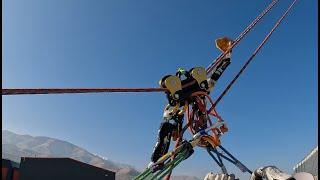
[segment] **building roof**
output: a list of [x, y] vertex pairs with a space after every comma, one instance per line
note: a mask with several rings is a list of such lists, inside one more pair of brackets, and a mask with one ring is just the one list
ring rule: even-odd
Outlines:
[[2, 166], [5, 167], [15, 168], [19, 168], [20, 164], [16, 162], [6, 159], [2, 159]]
[[305, 158], [296, 165], [295, 164], [294, 168], [293, 168], [295, 172], [308, 172], [314, 175], [318, 175], [317, 168], [318, 170], [318, 146], [316, 146], [309, 154], [305, 156]]
[[55, 179], [64, 180], [68, 180], [72, 179], [81, 180], [93, 179], [98, 180], [115, 180], [115, 172], [105, 169], [88, 164], [80, 161], [75, 160], [71, 158], [56, 158], [22, 157], [21, 159], [20, 168], [21, 176], [21, 180], [25, 179], [40, 180], [44, 179], [49, 180], [57, 180]]

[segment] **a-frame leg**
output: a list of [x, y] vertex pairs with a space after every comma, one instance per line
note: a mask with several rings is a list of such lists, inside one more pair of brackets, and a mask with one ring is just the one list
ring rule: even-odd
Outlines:
[[[207, 150], [207, 151], [209, 154], [218, 165], [221, 169], [223, 173], [228, 174], [226, 169], [223, 163], [222, 159], [224, 159], [230, 162], [240, 169], [243, 172], [247, 172], [251, 174], [252, 174], [252, 171], [249, 169], [237, 159], [223, 147], [220, 145], [214, 148], [212, 147], [208, 147]], [[222, 152], [217, 151], [219, 150], [218, 149], [219, 147]], [[217, 156], [216, 158], [214, 155], [214, 154]], [[226, 155], [222, 154], [225, 153]]]

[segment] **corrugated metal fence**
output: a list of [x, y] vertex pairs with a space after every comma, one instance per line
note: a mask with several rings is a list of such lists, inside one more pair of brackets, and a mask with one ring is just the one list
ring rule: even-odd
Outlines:
[[293, 168], [295, 173], [300, 172], [307, 172], [313, 174], [314, 176], [318, 176], [318, 146], [317, 146], [300, 162]]

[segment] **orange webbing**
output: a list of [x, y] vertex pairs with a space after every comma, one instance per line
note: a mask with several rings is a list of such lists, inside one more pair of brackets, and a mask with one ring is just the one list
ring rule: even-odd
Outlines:
[[213, 136], [205, 135], [202, 137], [201, 138], [201, 144], [205, 144], [203, 143], [206, 142], [208, 143], [213, 147], [219, 146], [221, 143], [219, 137], [214, 134]]
[[[208, 94], [208, 93], [201, 91], [197, 91], [199, 92], [195, 92], [192, 94], [190, 95], [196, 98], [200, 96], [205, 96], [209, 101], [211, 105], [211, 107], [210, 107], [208, 112], [207, 113], [214, 116], [219, 120], [217, 121], [222, 121], [221, 117], [218, 114], [213, 106], [213, 104], [214, 104], [212, 100]], [[192, 127], [193, 126], [189, 126], [189, 130], [193, 133], [191, 134], [195, 134], [194, 129], [193, 131]], [[212, 125], [212, 122], [210, 116], [208, 115], [209, 124]], [[216, 134], [216, 129], [212, 129], [212, 133], [215, 134]], [[188, 119], [188, 123], [192, 120], [190, 120]], [[191, 125], [191, 123], [189, 124], [190, 125]], [[188, 112], [189, 114], [189, 111]]]

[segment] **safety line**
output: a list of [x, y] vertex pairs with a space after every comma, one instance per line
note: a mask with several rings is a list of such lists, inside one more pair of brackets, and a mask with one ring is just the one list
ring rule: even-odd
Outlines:
[[[109, 92], [107, 93], [116, 92], [163, 92], [167, 90], [163, 88], [134, 88], [130, 89], [124, 88], [111, 89], [113, 88], [92, 89], [86, 88], [88, 89], [80, 89], [72, 88], [64, 89], [60, 88], [52, 89], [42, 89], [38, 88], [40, 89], [2, 89], [2, 95], [13, 95], [34, 94], [54, 94], [75, 93], [94, 93]], [[273, 0], [267, 8], [258, 16], [256, 18], [238, 37], [231, 46], [231, 49], [238, 44], [243, 37], [259, 22], [262, 17], [268, 13], [271, 9], [278, 1], [279, 0]], [[227, 51], [219, 56], [212, 64], [208, 66], [207, 72], [210, 72], [212, 68], [214, 68], [218, 62], [222, 60], [222, 58], [230, 51]]]
[[265, 44], [269, 38], [270, 38], [272, 34], [280, 24], [285, 17], [286, 17], [288, 13], [296, 2], [298, 0], [294, 0], [287, 10], [285, 12], [277, 22], [268, 34], [261, 43], [256, 49], [251, 56], [247, 61], [245, 64], [234, 78], [229, 84], [219, 97], [218, 97], [213, 106], [215, 107], [229, 90], [231, 87], [239, 77], [249, 64], [260, 50]]
[[105, 92], [103, 93], [120, 92], [163, 92], [167, 90], [163, 88], [79, 88], [81, 89], [73, 88], [68, 88], [64, 89], [62, 88], [44, 89], [40, 88], [38, 89], [2, 89], [2, 95], [14, 95], [33, 94], [54, 94], [73, 93], [100, 93]]
[[230, 49], [225, 52], [220, 54], [207, 68], [207, 72], [210, 76], [210, 73], [219, 63], [226, 55], [228, 53], [236, 46], [255, 25], [267, 14], [278, 1], [279, 0], [273, 0], [261, 14], [257, 16], [251, 24], [247, 26], [245, 30], [241, 33], [240, 34], [234, 41], [230, 47]]

